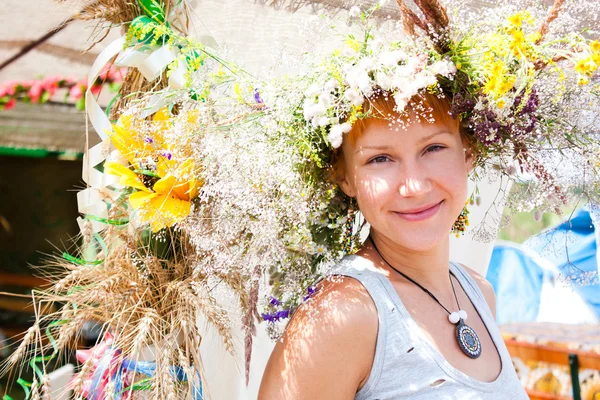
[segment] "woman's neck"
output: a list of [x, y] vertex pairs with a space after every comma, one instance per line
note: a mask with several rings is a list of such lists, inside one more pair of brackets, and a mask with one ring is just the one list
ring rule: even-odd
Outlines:
[[[372, 261], [376, 267], [386, 269], [389, 278], [396, 278], [400, 275], [393, 269], [397, 269], [430, 290], [438, 290], [444, 292], [449, 288], [449, 240], [445, 240], [435, 247], [427, 251], [416, 251], [404, 248], [383, 235], [380, 235], [372, 230], [370, 238], [365, 243], [358, 254]], [[371, 241], [375, 241], [374, 247]]]

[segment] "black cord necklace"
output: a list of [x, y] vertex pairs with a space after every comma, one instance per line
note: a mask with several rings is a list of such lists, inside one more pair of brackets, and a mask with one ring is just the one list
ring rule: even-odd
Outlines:
[[370, 236], [370, 240], [374, 248], [380, 257], [389, 267], [424, 291], [449, 314], [449, 321], [456, 326], [456, 338], [459, 346], [464, 353], [471, 358], [478, 358], [481, 354], [481, 343], [477, 335], [473, 329], [464, 322], [467, 318], [467, 313], [461, 309], [458, 300], [451, 276], [452, 272], [449, 273], [449, 277], [453, 292], [459, 311], [457, 312], [451, 312], [426, 288], [408, 276], [391, 265], [383, 256], [375, 244], [374, 240]]

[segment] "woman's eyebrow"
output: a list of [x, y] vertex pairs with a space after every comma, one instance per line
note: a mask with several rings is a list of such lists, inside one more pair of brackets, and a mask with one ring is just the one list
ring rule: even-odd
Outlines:
[[[382, 145], [378, 146], [362, 146], [354, 153], [356, 154], [362, 151], [367, 150], [387, 150], [391, 148], [391, 146], [387, 145]], [[432, 134], [419, 139], [416, 144], [422, 144], [420, 143], [426, 142], [435, 137], [442, 134], [448, 134], [452, 135], [452, 132], [444, 130], [443, 131], [439, 131]]]
[[356, 154], [362, 151], [367, 150], [387, 150], [391, 148], [391, 146], [387, 145], [382, 145], [380, 146], [363, 146], [358, 149], [355, 153]]
[[445, 130], [443, 131], [439, 131], [432, 134], [424, 137], [418, 140], [417, 141], [418, 144], [420, 144], [424, 142], [426, 142], [440, 134], [448, 134], [452, 135], [452, 132]]

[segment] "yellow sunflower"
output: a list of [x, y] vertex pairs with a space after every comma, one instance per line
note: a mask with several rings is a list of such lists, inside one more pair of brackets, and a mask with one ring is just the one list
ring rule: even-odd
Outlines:
[[[193, 178], [194, 168], [193, 160], [188, 159], [173, 170], [162, 177], [156, 174], [153, 178], [158, 178], [150, 188], [145, 185], [140, 176], [130, 169], [120, 164], [112, 162], [105, 162], [105, 173], [113, 174], [120, 177], [120, 183], [139, 190], [129, 195], [129, 202], [133, 209], [137, 210], [141, 221], [149, 223], [152, 231], [156, 232], [166, 227], [170, 227], [179, 222], [189, 215], [191, 207], [191, 202], [198, 194], [198, 190], [203, 182]], [[167, 171], [169, 167], [160, 162], [156, 171]]]

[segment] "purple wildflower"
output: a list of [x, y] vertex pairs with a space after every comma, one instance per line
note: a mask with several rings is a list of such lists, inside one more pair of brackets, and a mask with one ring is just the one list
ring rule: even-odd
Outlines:
[[173, 155], [169, 152], [165, 152], [161, 154], [163, 155], [162, 156], [168, 159], [169, 160], [171, 160], [172, 156]]
[[308, 295], [306, 295], [303, 299], [304, 303], [305, 302], [316, 293], [316, 288], [315, 286], [311, 286], [307, 288], [307, 291]]
[[153, 139], [152, 138], [147, 136], [147, 137], [144, 138], [144, 142], [149, 144], [153, 143]]
[[270, 296], [269, 304], [270, 303], [272, 305], [276, 306], [280, 305], [280, 301], [276, 298], [272, 296]]
[[263, 102], [262, 98], [260, 97], [260, 93], [258, 89], [259, 88], [255, 88], [254, 93], [254, 98], [257, 103], [262, 104]]
[[265, 313], [261, 314], [262, 317], [264, 321], [271, 322], [275, 322], [280, 320], [281, 319], [289, 318], [290, 310], [283, 310], [272, 313]]

